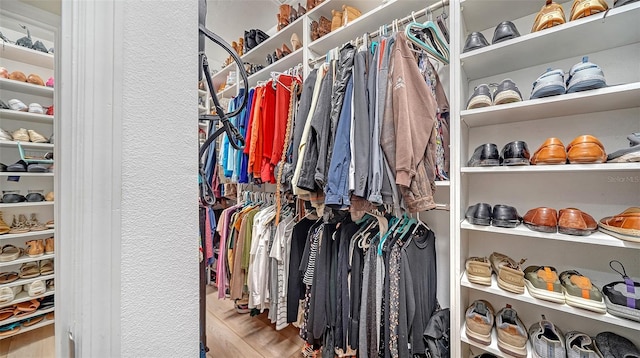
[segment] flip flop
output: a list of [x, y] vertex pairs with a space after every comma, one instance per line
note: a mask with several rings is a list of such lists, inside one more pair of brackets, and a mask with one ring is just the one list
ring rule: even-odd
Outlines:
[[40, 309], [43, 310], [44, 310], [55, 307], [54, 306], [54, 296], [52, 295], [53, 296], [48, 296], [41, 299], [40, 304]]
[[24, 327], [28, 327], [36, 324], [44, 320], [45, 316], [44, 315], [41, 315], [34, 317], [20, 321], [21, 325]]
[[28, 279], [40, 276], [40, 269], [38, 263], [32, 262], [28, 262], [30, 263], [24, 263], [21, 265], [20, 272], [20, 278]]
[[[27, 200], [23, 195], [11, 193], [9, 193], [3, 195], [2, 200], [3, 203], [17, 203], [24, 202]], [[11, 171], [10, 169], [9, 172]]]
[[10, 283], [15, 281], [19, 278], [19, 274], [16, 272], [2, 272], [4, 273], [0, 273], [0, 284], [5, 284]]
[[7, 319], [13, 317], [15, 309], [15, 307], [13, 306], [10, 306], [0, 309], [0, 321], [6, 320]]
[[13, 261], [20, 257], [22, 253], [22, 249], [19, 248], [13, 245], [8, 244], [2, 247], [0, 255], [0, 262], [8, 262]]
[[17, 332], [21, 329], [20, 323], [18, 322], [14, 322], [14, 323], [2, 326], [0, 326], [0, 336], [6, 336], [11, 335]]
[[26, 195], [26, 198], [27, 202], [40, 202], [45, 201], [45, 197], [40, 193], [30, 193]]
[[34, 163], [30, 164], [29, 164], [27, 168], [27, 172], [38, 173], [42, 173], [46, 172], [48, 168], [45, 165]]
[[40, 302], [36, 299], [32, 299], [32, 300], [24, 302], [19, 303], [15, 305], [14, 315], [18, 316], [19, 315], [25, 315], [21, 313], [25, 313], [27, 314], [35, 312], [40, 306]]
[[27, 164], [25, 161], [21, 160], [20, 160], [15, 163], [8, 166], [7, 169], [8, 172], [26, 172], [27, 170]]

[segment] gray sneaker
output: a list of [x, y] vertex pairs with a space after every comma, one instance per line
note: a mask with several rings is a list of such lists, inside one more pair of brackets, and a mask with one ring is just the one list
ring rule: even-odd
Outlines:
[[566, 82], [567, 84], [567, 93], [571, 93], [588, 90], [596, 89], [606, 87], [606, 81], [602, 69], [597, 65], [588, 61], [588, 57], [584, 56], [581, 62], [573, 66], [569, 72], [569, 76]]
[[601, 332], [596, 337], [596, 348], [601, 355], [606, 358], [640, 358], [640, 350], [628, 339], [611, 332]]
[[564, 76], [564, 72], [559, 69], [553, 70], [549, 67], [546, 72], [539, 77], [533, 84], [533, 89], [531, 94], [530, 99], [533, 99], [565, 94], [566, 90]]
[[630, 134], [627, 138], [629, 141], [629, 147], [627, 148], [621, 149], [609, 154], [607, 158], [607, 162], [615, 162], [619, 163], [628, 162], [640, 162], [640, 132]]
[[560, 329], [550, 322], [546, 320], [544, 315], [542, 315], [542, 320], [532, 325], [529, 329], [529, 334], [531, 339], [533, 354], [535, 358], [566, 358], [565, 339]]
[[601, 358], [595, 347], [595, 343], [593, 339], [588, 335], [584, 333], [576, 331], [571, 331], [566, 334], [566, 340], [567, 358]]

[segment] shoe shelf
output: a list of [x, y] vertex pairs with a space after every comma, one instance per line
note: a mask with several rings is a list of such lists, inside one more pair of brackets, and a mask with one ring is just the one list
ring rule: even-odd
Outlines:
[[[49, 143], [38, 143], [24, 142], [20, 142], [22, 147], [24, 148], [43, 149], [53, 149], [54, 145]], [[18, 146], [18, 142], [12, 141], [0, 140], [0, 147], [13, 147], [17, 148]]]
[[236, 71], [237, 67], [236, 69], [235, 63], [231, 63], [212, 75], [212, 82], [214, 87], [214, 91], [217, 90], [221, 83], [225, 83], [227, 81], [227, 77], [231, 71]]
[[55, 278], [55, 274], [51, 274], [49, 275], [42, 275], [35, 277], [27, 279], [19, 279], [13, 282], [0, 285], [0, 288], [17, 286], [31, 283], [40, 280], [44, 281], [46, 280]]
[[0, 240], [11, 239], [28, 238], [46, 236], [50, 236], [54, 235], [54, 230], [52, 229], [46, 229], [48, 230], [36, 231], [32, 231], [22, 234], [6, 234], [0, 235]]
[[31, 257], [24, 255], [22, 257], [12, 261], [4, 262], [0, 262], [0, 267], [4, 267], [9, 266], [16, 265], [29, 262], [34, 262], [43, 260], [48, 259], [53, 259], [55, 258], [55, 254], [44, 254], [44, 255], [37, 257]]
[[0, 47], [0, 57], [9, 60], [53, 70], [54, 68], [54, 55], [45, 53], [9, 43], [4, 42]]
[[53, 206], [55, 202], [51, 201], [43, 201], [41, 202], [31, 202], [9, 203], [0, 203], [0, 208], [6, 208], [4, 209], [13, 208], [25, 207], [42, 206]]
[[[32, 297], [28, 295], [28, 293], [24, 291], [22, 291], [16, 295], [16, 298], [12, 301], [8, 303], [0, 304], [0, 308], [2, 308], [16, 304], [29, 301], [33, 299], [37, 299], [42, 298], [53, 295], [55, 294], [55, 290], [51, 289], [40, 295]], [[2, 325], [4, 321], [0, 321], [0, 325]]]
[[[355, 39], [355, 38], [374, 31], [380, 26], [384, 24], [389, 24], [394, 20], [410, 15], [412, 11], [423, 9], [425, 5], [424, 1], [404, 0], [390, 0], [367, 12], [363, 12], [361, 16], [344, 26], [312, 42], [308, 46], [310, 50], [318, 55], [326, 54], [330, 50]], [[325, 5], [332, 9], [338, 9], [331, 4]]]
[[221, 98], [228, 98], [233, 97], [236, 95], [237, 91], [237, 85], [235, 82], [234, 84], [226, 86], [225, 87], [222, 91], [218, 92], [217, 93], [216, 95]]
[[205, 106], [199, 105], [198, 107], [199, 113], [200, 115], [205, 114], [207, 114], [207, 108]]
[[199, 89], [198, 92], [199, 97], [206, 97], [208, 95], [208, 91], [202, 90]]
[[[542, 65], [539, 72], [543, 73], [546, 68], [544, 64], [558, 60], [575, 57], [577, 62], [586, 54], [640, 42], [640, 36], [637, 26], [637, 20], [640, 16], [640, 3], [634, 3], [622, 7], [611, 9], [604, 20], [604, 12], [573, 21], [544, 30], [520, 36], [514, 39], [461, 54], [460, 61], [468, 80], [483, 78], [537, 65]], [[532, 2], [537, 8], [534, 13], [540, 9], [542, 2]], [[506, 17], [492, 25], [497, 25], [500, 21], [516, 19]], [[476, 0], [468, 0], [463, 3], [471, 2], [481, 2]], [[517, 1], [513, 5], [522, 3], [527, 1]], [[482, 1], [482, 5], [492, 2]]]
[[20, 317], [15, 317], [7, 319], [3, 321], [0, 321], [0, 325], [4, 325], [9, 324], [27, 319], [49, 313], [54, 311], [54, 307], [53, 307], [42, 310], [37, 309], [34, 313]]
[[475, 225], [470, 223], [465, 219], [461, 224], [461, 229], [466, 230], [486, 232], [501, 234], [552, 240], [573, 242], [581, 244], [587, 244], [634, 249], [640, 249], [640, 243], [622, 240], [598, 231], [588, 236], [579, 236], [567, 235], [559, 233], [546, 233], [529, 230], [526, 226], [521, 224], [515, 228], [505, 228], [490, 226]]
[[49, 325], [54, 323], [56, 321], [52, 320], [49, 320], [45, 318], [42, 322], [32, 325], [34, 326], [24, 327], [20, 327], [20, 330], [15, 332], [11, 334], [8, 334], [4, 336], [0, 336], [0, 340], [6, 339], [14, 336], [41, 328]]
[[[461, 286], [471, 289], [484, 292], [535, 305], [544, 307], [558, 311], [565, 312], [570, 314], [604, 322], [610, 324], [635, 330], [640, 332], [640, 322], [632, 321], [614, 316], [608, 313], [602, 314], [575, 307], [565, 304], [561, 304], [538, 299], [530, 295], [526, 287], [524, 294], [517, 294], [506, 291], [500, 288], [497, 283], [497, 280], [493, 274], [491, 286], [486, 286], [473, 283], [469, 281], [465, 271], [461, 280]], [[592, 280], [595, 284], [596, 279], [592, 276]], [[599, 288], [603, 285], [596, 284]]]
[[474, 127], [519, 122], [547, 118], [560, 117], [639, 107], [640, 103], [640, 82], [631, 83], [611, 86], [604, 88], [525, 101], [461, 111], [461, 118], [467, 126]]
[[0, 172], [0, 177], [29, 177], [53, 177], [54, 173], [39, 173], [19, 172]]
[[0, 89], [9, 91], [16, 92], [38, 96], [53, 98], [54, 90], [52, 87], [41, 86], [39, 85], [2, 78], [0, 78]]
[[282, 72], [294, 67], [299, 64], [303, 62], [303, 48], [301, 48], [268, 66], [257, 72], [248, 77], [249, 85], [251, 87], [256, 86], [259, 81], [264, 81], [270, 79], [271, 72]]
[[[461, 339], [464, 342], [472, 346], [480, 349], [485, 352], [491, 353], [499, 357], [512, 357], [503, 353], [498, 347], [498, 338], [495, 329], [492, 329], [491, 334], [491, 343], [488, 345], [484, 345], [470, 339], [466, 334], [466, 325], [463, 324], [462, 328], [460, 329]], [[531, 342], [529, 339], [527, 342], [527, 358], [534, 358], [533, 351], [531, 346]], [[480, 352], [473, 352], [475, 357]]]
[[574, 164], [552, 165], [539, 165], [517, 166], [505, 166], [483, 167], [462, 167], [460, 172], [469, 174], [488, 173], [524, 173], [528, 174], [535, 173], [560, 173], [583, 172], [597, 172], [639, 171], [640, 169], [640, 163], [602, 163], [598, 164]]
[[32, 122], [40, 123], [53, 124], [54, 116], [43, 114], [32, 113], [12, 110], [4, 109], [0, 109], [0, 119], [17, 120], [17, 121]]
[[[544, 2], [525, 0], [493, 0], [489, 1], [483, 0], [461, 0], [462, 16], [468, 32], [479, 31], [494, 27], [503, 21], [509, 20], [512, 21], [519, 18], [536, 13], [540, 10]], [[571, 0], [561, 0], [555, 2], [562, 4], [567, 3], [571, 4]]]
[[293, 50], [290, 39], [293, 33], [296, 33], [302, 42], [303, 24], [304, 16], [301, 16], [293, 22], [274, 34], [270, 34], [268, 39], [259, 44], [241, 57], [242, 61], [254, 64], [259, 64], [266, 65], [266, 58], [268, 54], [273, 54], [277, 47], [281, 49], [283, 44], [286, 44], [289, 49]]
[[54, 324], [55, 320], [49, 320], [45, 319], [37, 324], [27, 327], [21, 327], [21, 329], [11, 334], [0, 336], [0, 340], [2, 340], [8, 338], [27, 332], [41, 328], [49, 325]]

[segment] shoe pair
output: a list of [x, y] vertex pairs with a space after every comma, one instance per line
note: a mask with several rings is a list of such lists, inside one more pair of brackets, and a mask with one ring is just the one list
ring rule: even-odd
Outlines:
[[[46, 53], [53, 52], [52, 48], [50, 52], [43, 43], [39, 40], [33, 42], [31, 38], [30, 32], [27, 26], [19, 25], [27, 32], [27, 36], [18, 39], [15, 43], [16, 45], [32, 49], [38, 51]], [[11, 41], [6, 41], [9, 42]]]
[[555, 268], [550, 266], [529, 266], [524, 271], [525, 284], [531, 296], [543, 300], [561, 304], [565, 303], [571, 306], [602, 314], [606, 313], [606, 306], [601, 291], [594, 285], [589, 278], [581, 274], [575, 270], [568, 270], [559, 274]]
[[630, 134], [627, 138], [629, 141], [629, 147], [627, 148], [621, 149], [609, 154], [607, 157], [607, 162], [612, 163], [640, 162], [640, 132]]
[[506, 255], [497, 252], [493, 252], [489, 257], [472, 257], [466, 260], [465, 265], [468, 280], [473, 283], [489, 286], [492, 284], [492, 274], [496, 273], [498, 285], [502, 290], [518, 294], [524, 293], [524, 275], [521, 266], [527, 259], [521, 259], [518, 263], [514, 260]]
[[332, 21], [321, 15], [318, 21], [313, 20], [310, 26], [311, 28], [311, 40], [314, 41], [324, 36], [332, 31], [332, 25], [333, 25]]
[[[520, 34], [515, 26], [512, 22], [508, 21], [504, 21], [496, 26], [492, 40], [492, 44], [503, 42], [520, 36]], [[490, 45], [482, 33], [478, 32], [473, 32], [467, 36], [463, 50], [463, 54], [464, 53], [488, 46]]]
[[[580, 135], [573, 140], [566, 148], [560, 139], [552, 137], [547, 139], [534, 153], [531, 157], [530, 164], [535, 165], [549, 165], [570, 163], [571, 164], [586, 164], [603, 163], [607, 161], [607, 155], [604, 146], [596, 137], [589, 135]], [[632, 159], [636, 155], [632, 153], [640, 153], [640, 144], [636, 151], [630, 151]], [[640, 154], [638, 154], [639, 159], [640, 161]]]
[[505, 145], [499, 154], [497, 145], [492, 143], [483, 144], [475, 149], [473, 154], [467, 163], [467, 167], [475, 167], [498, 166], [502, 165], [506, 166], [525, 165], [529, 165], [530, 154], [526, 142], [522, 141], [514, 141]]
[[598, 224], [592, 216], [576, 208], [567, 208], [561, 209], [558, 213], [555, 209], [547, 207], [539, 207], [530, 210], [524, 215], [523, 220], [526, 227], [533, 231], [549, 233], [553, 233], [558, 232], [562, 234], [581, 236], [586, 236], [590, 235], [597, 230]]
[[491, 91], [490, 85], [485, 84], [481, 84], [474, 89], [474, 91], [468, 101], [466, 108], [471, 109], [486, 107], [493, 105], [498, 105], [522, 101], [522, 96], [516, 84], [510, 79], [505, 79], [499, 85], [492, 84], [491, 86], [496, 88], [495, 92]]
[[478, 203], [468, 207], [465, 216], [470, 223], [475, 225], [503, 227], [506, 228], [514, 228], [519, 225], [522, 219], [518, 214], [516, 208], [506, 205], [498, 204], [492, 208], [490, 204], [484, 203]]
[[245, 45], [244, 52], [245, 54], [270, 37], [261, 30], [257, 29], [252, 29], [248, 31], [246, 29], [244, 32], [244, 47]]
[[266, 58], [267, 64], [268, 65], [269, 65], [283, 58], [288, 55], [292, 52], [286, 45], [287, 44], [282, 44], [282, 49], [278, 48], [276, 50], [273, 54], [268, 54]]
[[[531, 32], [534, 32], [549, 28], [566, 23], [565, 15], [562, 6], [550, 0], [546, 0], [546, 4], [541, 9], [536, 16]], [[608, 6], [605, 0], [574, 0], [571, 11], [570, 21], [575, 20], [602, 12], [607, 10]]]
[[581, 62], [573, 66], [569, 72], [569, 76], [565, 83], [564, 72], [560, 69], [553, 70], [550, 68], [544, 73], [533, 83], [533, 87], [530, 99], [540, 98], [595, 89], [606, 87], [606, 81], [602, 69], [597, 65], [588, 61], [588, 56], [584, 56]]
[[44, 143], [48, 142], [48, 139], [40, 134], [33, 130], [29, 130], [21, 128], [11, 134], [13, 141], [23, 142]]
[[475, 300], [467, 309], [465, 315], [465, 331], [468, 338], [474, 341], [487, 346], [491, 344], [491, 333], [494, 327], [497, 333], [498, 341], [498, 348], [503, 352], [511, 356], [522, 358], [527, 357], [527, 347], [528, 335], [524, 324], [518, 316], [517, 312], [508, 304], [495, 315], [492, 305], [488, 301], [482, 300]]
[[0, 71], [2, 77], [21, 82], [25, 82], [41, 86], [44, 86], [45, 84], [41, 77], [35, 74], [30, 74], [29, 76], [25, 76], [24, 72], [19, 71], [15, 71], [9, 74], [6, 68], [2, 67]]

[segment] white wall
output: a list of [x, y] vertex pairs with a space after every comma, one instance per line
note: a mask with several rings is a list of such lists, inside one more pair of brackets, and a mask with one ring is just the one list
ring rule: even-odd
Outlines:
[[[197, 1], [97, 1], [71, 0], [62, 2], [60, 42], [56, 57], [59, 74], [56, 78], [56, 188], [56, 274], [56, 301], [64, 303], [56, 307], [56, 356], [64, 357], [92, 357], [195, 357], [199, 355], [198, 237], [197, 142]], [[68, 341], [69, 332], [73, 332], [74, 342]]]
[[122, 214], [121, 303], [122, 357], [195, 357], [198, 353], [198, 267], [197, 142], [197, 38], [194, 34], [197, 24], [197, 2], [171, 1], [125, 1], [123, 11], [124, 41], [123, 45], [122, 128]]

